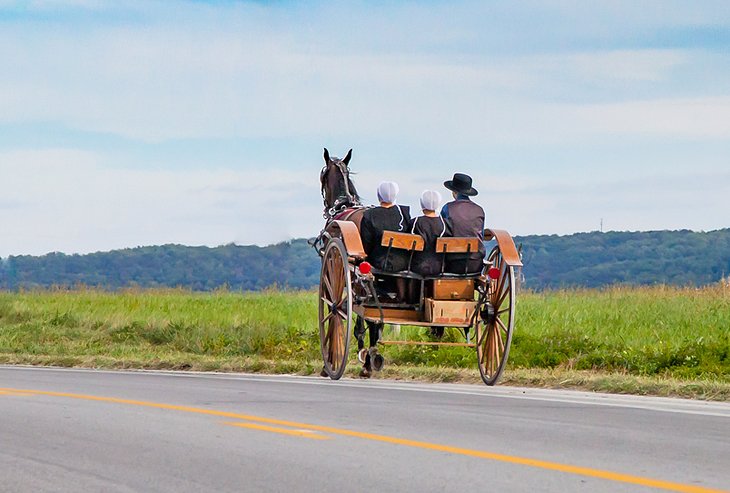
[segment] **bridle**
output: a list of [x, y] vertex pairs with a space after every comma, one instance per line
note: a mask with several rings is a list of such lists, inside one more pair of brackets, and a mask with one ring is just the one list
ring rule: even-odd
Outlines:
[[[349, 169], [343, 160], [330, 160], [323, 168], [320, 174], [321, 190], [325, 211], [323, 215], [325, 219], [330, 219], [338, 212], [348, 206], [357, 206], [361, 205], [357, 196], [351, 193], [349, 185]], [[343, 182], [345, 190], [345, 195], [341, 195], [337, 197], [331, 207], [328, 208], [327, 197], [327, 177], [332, 165], [337, 167], [343, 178]]]

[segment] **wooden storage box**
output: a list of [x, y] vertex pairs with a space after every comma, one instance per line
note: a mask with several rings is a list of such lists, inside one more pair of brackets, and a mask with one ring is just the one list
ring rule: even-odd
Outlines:
[[474, 280], [470, 279], [438, 279], [433, 281], [433, 294], [432, 298], [436, 300], [474, 300]]
[[469, 323], [476, 307], [476, 301], [459, 301], [435, 300], [431, 298], [426, 298], [425, 303], [425, 315], [426, 321], [433, 323], [441, 323], [445, 325], [453, 324], [462, 325]]

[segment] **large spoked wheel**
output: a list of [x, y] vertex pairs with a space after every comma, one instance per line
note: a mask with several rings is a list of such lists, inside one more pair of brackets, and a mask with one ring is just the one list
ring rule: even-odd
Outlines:
[[338, 380], [343, 374], [348, 360], [350, 336], [352, 329], [352, 298], [351, 281], [348, 266], [347, 255], [343, 242], [338, 238], [333, 238], [327, 243], [322, 260], [322, 266], [319, 291], [319, 327], [321, 350], [324, 363], [324, 370], [331, 379]]
[[485, 302], [476, 318], [477, 352], [478, 364], [481, 376], [484, 382], [491, 386], [495, 384], [502, 374], [508, 358], [513, 332], [515, 308], [515, 277], [514, 268], [505, 263], [498, 246], [489, 253], [488, 260], [492, 262], [493, 267], [499, 269], [499, 275], [497, 279], [489, 279], [481, 296], [485, 297]]

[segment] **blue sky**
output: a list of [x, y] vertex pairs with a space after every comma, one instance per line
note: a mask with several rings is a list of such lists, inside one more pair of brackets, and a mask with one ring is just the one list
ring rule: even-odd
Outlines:
[[457, 170], [472, 174], [490, 225], [518, 234], [564, 234], [603, 228], [614, 230], [687, 229], [710, 230], [730, 225], [730, 2], [285, 2], [183, 2], [63, 0], [0, 1], [0, 256], [57, 252], [77, 253], [153, 244], [264, 244], [317, 234], [322, 225], [318, 180], [323, 146], [341, 156], [352, 146], [356, 184], [369, 202], [379, 180], [396, 180], [401, 186], [400, 202], [415, 205], [422, 189], [437, 188]]

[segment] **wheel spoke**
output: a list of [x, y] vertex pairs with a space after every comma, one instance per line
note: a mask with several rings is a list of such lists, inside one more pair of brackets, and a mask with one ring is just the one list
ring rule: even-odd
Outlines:
[[323, 276], [323, 281], [328, 295], [331, 300], [334, 296], [333, 295], [333, 290], [329, 279], [328, 276]]
[[329, 321], [333, 316], [335, 312], [331, 312], [323, 318], [322, 322], [323, 324]]
[[497, 306], [495, 297], [500, 295], [504, 288], [505, 276], [501, 264], [499, 268], [501, 273], [496, 281], [496, 286], [493, 294], [494, 296], [492, 300], [494, 305]]
[[337, 354], [339, 350], [339, 344], [338, 340], [340, 335], [339, 326], [340, 321], [337, 317], [333, 317], [331, 321], [332, 328], [332, 332], [330, 340], [330, 364], [333, 369], [336, 369], [336, 363], [338, 359]]
[[495, 304], [495, 309], [499, 309], [502, 303], [510, 292], [512, 287], [508, 286], [504, 290], [499, 297], [499, 298]]
[[492, 370], [492, 375], [496, 373], [499, 365], [500, 360], [499, 347], [499, 331], [495, 330], [493, 340], [493, 347]]
[[325, 346], [329, 348], [331, 346], [331, 342], [333, 330], [333, 326], [332, 313], [328, 315], [327, 320], [327, 330], [325, 336], [325, 341], [324, 339]]
[[480, 348], [480, 355], [479, 362], [481, 367], [483, 367], [486, 371], [487, 359], [487, 348], [486, 341], [488, 337], [487, 336], [485, 332], [485, 336], [483, 339], [483, 344], [479, 346]]
[[332, 350], [331, 365], [334, 370], [337, 370], [338, 366], [339, 358], [339, 330], [335, 329], [333, 333], [333, 338], [331, 346]]
[[489, 339], [487, 339], [487, 347], [489, 356], [487, 358], [487, 364], [489, 371], [490, 376], [494, 373], [494, 331], [490, 329], [489, 334]]
[[482, 322], [481, 325], [483, 327], [480, 334], [478, 336], [477, 346], [481, 347], [483, 343], [488, 332], [488, 328], [487, 325]]
[[483, 364], [485, 371], [489, 371], [490, 350], [491, 340], [492, 334], [491, 336], [491, 331], [487, 325], [485, 330], [487, 330], [483, 347]]
[[504, 352], [504, 343], [501, 332], [499, 331], [495, 331], [496, 339], [498, 345], [496, 346], [498, 359], [501, 360], [501, 356]]
[[509, 332], [507, 328], [499, 317], [497, 317], [496, 320], [497, 324], [503, 329], [506, 335]]

